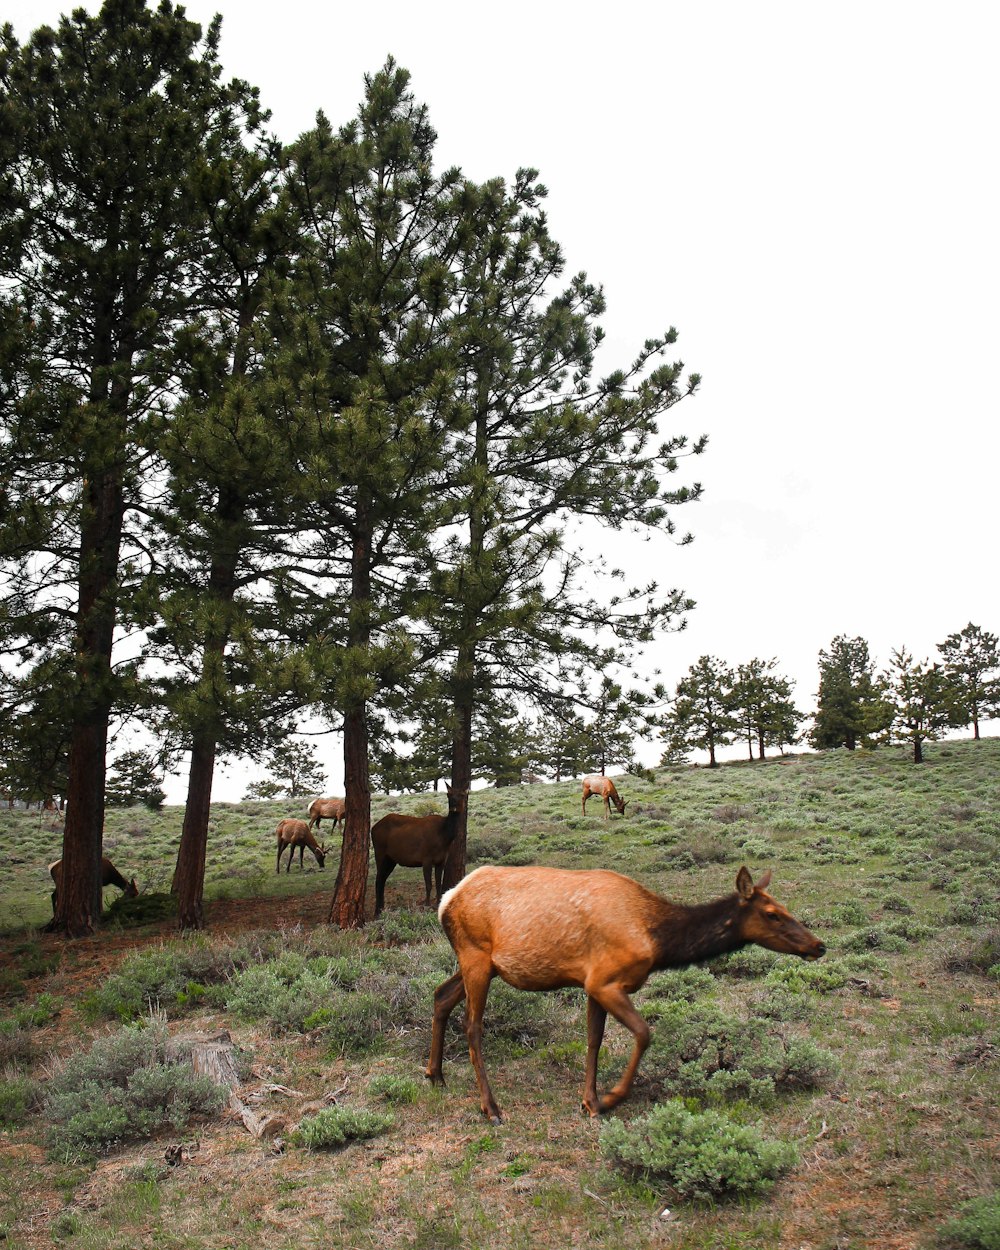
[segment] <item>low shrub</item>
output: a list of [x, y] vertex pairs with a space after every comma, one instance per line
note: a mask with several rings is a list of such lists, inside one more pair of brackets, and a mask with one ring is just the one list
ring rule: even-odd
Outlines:
[[870, 916], [866, 909], [854, 899], [836, 905], [832, 910], [830, 918], [831, 923], [840, 926], [859, 926], [869, 924]]
[[230, 948], [200, 938], [170, 944], [159, 948], [130, 955], [123, 960], [118, 971], [108, 976], [100, 986], [82, 997], [81, 1010], [86, 1020], [113, 1019], [127, 1024], [141, 1019], [152, 1009], [176, 1015], [191, 1003], [188, 987], [193, 984], [206, 986], [222, 982], [231, 975], [234, 965]]
[[651, 976], [645, 988], [646, 1001], [662, 999], [674, 1002], [692, 1002], [702, 995], [712, 990], [715, 985], [715, 978], [704, 968], [693, 966], [687, 968], [666, 970], [655, 973]]
[[844, 939], [841, 945], [843, 950], [851, 952], [859, 952], [876, 950], [897, 953], [906, 949], [907, 943], [903, 938], [889, 932], [885, 929], [877, 927], [873, 927], [858, 930]]
[[52, 1156], [64, 1162], [81, 1161], [110, 1150], [122, 1142], [150, 1137], [166, 1123], [180, 1131], [195, 1117], [214, 1114], [226, 1103], [227, 1093], [207, 1077], [193, 1074], [187, 1063], [166, 1060], [167, 1029], [164, 1023], [155, 1020], [146, 1026], [128, 1026], [113, 1034], [96, 1040], [89, 1050], [68, 1058], [50, 1080], [44, 1097], [44, 1110], [50, 1125], [46, 1138]]
[[848, 975], [844, 965], [838, 960], [824, 960], [820, 962], [805, 962], [798, 960], [778, 962], [764, 977], [765, 984], [769, 986], [779, 986], [793, 993], [811, 992], [825, 994], [840, 989], [847, 981]]
[[20, 1127], [26, 1120], [31, 1110], [37, 1105], [39, 1097], [39, 1087], [34, 1081], [26, 1077], [14, 1075], [7, 1078], [0, 1078], [0, 1129], [11, 1129]]
[[953, 1250], [1000, 1250], [1000, 1192], [995, 1192], [965, 1203], [955, 1218], [947, 1223], [939, 1230], [938, 1245]]
[[368, 1139], [382, 1134], [393, 1126], [394, 1120], [390, 1113], [339, 1106], [332, 1106], [304, 1119], [293, 1134], [293, 1140], [310, 1150], [335, 1149], [342, 1147], [352, 1140]]
[[419, 1099], [422, 1087], [414, 1079], [390, 1073], [384, 1073], [373, 1076], [369, 1082], [368, 1091], [371, 1096], [378, 1097], [391, 1104], [397, 1105], [412, 1104]]
[[[668, 1094], [694, 1097], [701, 1101], [737, 1098], [766, 1106], [774, 1102], [779, 1089], [810, 1088], [824, 1084], [839, 1068], [833, 1055], [806, 1038], [790, 1037], [779, 1031], [773, 1031], [761, 1020], [740, 1021], [726, 1016], [712, 1005], [661, 1004], [662, 1010], [653, 1014], [661, 1022], [653, 1034], [645, 1069], [647, 1078], [660, 1083]], [[647, 1014], [658, 1004], [647, 1004]]]
[[662, 1104], [628, 1124], [616, 1119], [601, 1127], [600, 1143], [603, 1154], [630, 1176], [664, 1182], [682, 1199], [711, 1200], [724, 1196], [744, 1197], [769, 1191], [777, 1179], [797, 1162], [797, 1152], [793, 1144], [766, 1140], [754, 1127], [738, 1125], [716, 1111], [693, 1112], [677, 1099]]
[[911, 915], [914, 909], [911, 903], [901, 895], [897, 893], [884, 895], [881, 901], [881, 906], [883, 910], [897, 913], [903, 915]]
[[946, 970], [952, 972], [970, 972], [996, 976], [1000, 970], [1000, 929], [989, 931], [980, 939], [962, 949], [950, 951], [944, 957], [943, 964]]

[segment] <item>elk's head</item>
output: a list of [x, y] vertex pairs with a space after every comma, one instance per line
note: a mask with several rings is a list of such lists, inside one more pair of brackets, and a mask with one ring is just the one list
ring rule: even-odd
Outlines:
[[810, 960], [820, 958], [826, 951], [825, 945], [812, 934], [766, 891], [771, 879], [770, 870], [755, 885], [749, 872], [744, 865], [737, 878], [737, 889], [740, 899], [740, 934], [744, 941], [757, 944], [776, 952], [794, 954]]

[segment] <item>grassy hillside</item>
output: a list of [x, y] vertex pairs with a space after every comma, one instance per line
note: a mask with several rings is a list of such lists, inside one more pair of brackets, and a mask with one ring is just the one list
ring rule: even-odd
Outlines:
[[[496, 1129], [483, 1122], [457, 1011], [448, 1032], [445, 1091], [424, 1084], [432, 990], [455, 966], [433, 914], [423, 910], [420, 871], [395, 870], [381, 921], [349, 935], [323, 926], [336, 863], [275, 876], [273, 827], [282, 816], [303, 814], [286, 802], [215, 806], [208, 869], [210, 933], [181, 940], [166, 923], [123, 929], [112, 920], [98, 938], [68, 945], [28, 929], [49, 916], [47, 862], [60, 854], [60, 833], [36, 814], [0, 812], [0, 844], [7, 872], [0, 910], [3, 1012], [0, 1039], [0, 1233], [9, 1245], [157, 1246], [640, 1247], [994, 1247], [1000, 1244], [997, 1198], [1000, 945], [1000, 740], [933, 745], [919, 768], [902, 751], [836, 752], [709, 769], [679, 768], [619, 787], [631, 802], [626, 819], [580, 814], [579, 782], [475, 793], [470, 803], [470, 850], [475, 862], [616, 868], [683, 902], [729, 893], [740, 865], [773, 870], [772, 892], [828, 944], [827, 958], [809, 965], [753, 948], [690, 972], [656, 974], [636, 999], [654, 1032], [630, 1101], [600, 1124], [578, 1114], [586, 1024], [579, 990], [537, 997], [494, 985], [487, 1010], [485, 1058], [506, 1123]], [[182, 1035], [223, 1030], [236, 1042], [245, 1099], [276, 1127], [259, 1140], [186, 1081], [182, 1096], [152, 1058], [140, 1093], [126, 1091], [125, 1054]], [[180, 810], [110, 812], [104, 847], [148, 895], [167, 888], [180, 827]], [[612, 1023], [602, 1052], [601, 1087], [612, 1085], [630, 1049], [630, 1035]], [[374, 800], [374, 816], [391, 809], [445, 810], [443, 799]], [[680, 1139], [681, 1122], [702, 1136]]]

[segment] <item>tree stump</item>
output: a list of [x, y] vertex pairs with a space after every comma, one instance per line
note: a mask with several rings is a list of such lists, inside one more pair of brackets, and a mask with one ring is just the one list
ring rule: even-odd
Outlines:
[[242, 1099], [240, 1092], [240, 1081], [235, 1058], [235, 1049], [228, 1031], [224, 1031], [214, 1037], [192, 1036], [179, 1036], [170, 1040], [167, 1047], [167, 1055], [178, 1060], [187, 1060], [195, 1074], [207, 1076], [215, 1083], [228, 1091], [230, 1108], [240, 1119], [249, 1132], [257, 1138], [276, 1135], [287, 1126], [284, 1117], [269, 1113], [260, 1116]]

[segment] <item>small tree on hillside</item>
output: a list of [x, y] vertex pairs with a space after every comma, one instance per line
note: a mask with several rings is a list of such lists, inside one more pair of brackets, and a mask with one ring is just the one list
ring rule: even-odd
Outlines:
[[851, 639], [841, 635], [834, 638], [829, 651], [821, 651], [819, 655], [820, 673], [818, 704], [810, 737], [811, 744], [817, 749], [842, 747], [852, 750], [871, 741], [873, 737], [886, 729], [891, 718], [884, 699], [885, 681], [876, 677], [867, 642], [859, 636]]
[[325, 784], [326, 776], [316, 757], [315, 747], [289, 738], [270, 749], [265, 759], [265, 766], [277, 788], [275, 797], [283, 795], [292, 799], [321, 794]]
[[130, 807], [141, 803], [152, 810], [159, 810], [167, 796], [162, 788], [163, 775], [152, 752], [141, 750], [123, 752], [114, 762], [106, 782], [106, 804], [110, 807]]
[[953, 695], [955, 725], [973, 725], [975, 740], [980, 739], [980, 718], [988, 718], [1000, 714], [1000, 677], [996, 674], [1000, 666], [1000, 652], [997, 635], [985, 631], [970, 622], [962, 631], [950, 635], [937, 646], [944, 662], [944, 672]]
[[764, 760], [766, 746], [772, 745], [781, 748], [797, 741], [799, 724], [804, 717], [795, 707], [791, 697], [792, 682], [774, 672], [776, 658], [766, 661], [756, 658], [745, 664], [739, 666], [733, 693], [733, 710], [738, 717], [746, 740], [750, 759], [754, 759], [754, 745], [756, 741], [759, 759]]
[[893, 717], [887, 731], [892, 741], [912, 743], [914, 764], [923, 761], [922, 742], [937, 740], [943, 730], [953, 723], [954, 713], [952, 699], [945, 673], [941, 665], [917, 664], [905, 647], [892, 652], [891, 665], [885, 677], [888, 703]]
[[719, 747], [730, 743], [739, 731], [740, 723], [733, 711], [733, 693], [735, 678], [733, 671], [714, 657], [702, 656], [677, 685], [675, 702], [665, 719], [663, 737], [667, 744], [663, 762], [675, 762], [692, 749], [703, 749], [709, 752], [709, 767], [717, 767], [716, 751]]
[[605, 774], [609, 767], [617, 765], [629, 769], [634, 762], [636, 737], [649, 737], [657, 720], [652, 711], [652, 699], [643, 692], [633, 689], [626, 691], [606, 676], [602, 681], [594, 699], [594, 715], [584, 724], [584, 742], [589, 744], [589, 758], [584, 761], [586, 770]]
[[537, 727], [535, 737], [535, 759], [539, 770], [550, 775], [556, 782], [582, 774], [589, 766], [590, 743], [583, 719], [576, 715], [557, 716], [553, 714], [543, 717]]

